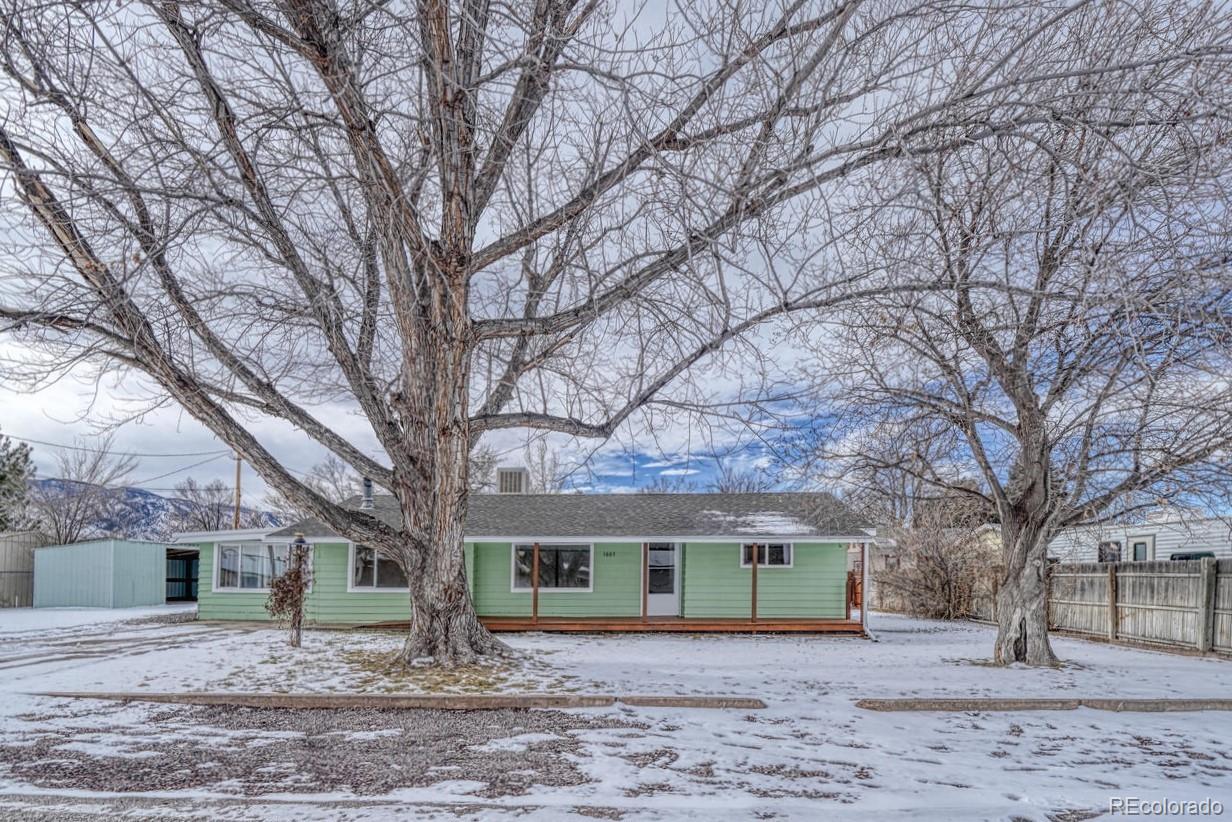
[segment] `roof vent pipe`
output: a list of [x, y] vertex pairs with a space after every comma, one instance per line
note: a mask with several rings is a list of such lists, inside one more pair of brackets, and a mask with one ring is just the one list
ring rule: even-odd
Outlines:
[[363, 477], [363, 489], [362, 498], [360, 506], [360, 510], [370, 510], [374, 509], [373, 485], [372, 480], [368, 477]]

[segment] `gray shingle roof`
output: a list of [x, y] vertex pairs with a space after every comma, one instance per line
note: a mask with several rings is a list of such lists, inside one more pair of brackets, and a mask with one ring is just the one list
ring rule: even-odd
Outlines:
[[[519, 495], [477, 494], [470, 497], [466, 528], [467, 537], [792, 537], [848, 537], [866, 534], [871, 526], [829, 493], [751, 493], [743, 494], [606, 494], [600, 495], [554, 494]], [[382, 494], [375, 498], [375, 515], [394, 526], [400, 526], [400, 512], [394, 497]], [[311, 536], [331, 535], [331, 529], [310, 519], [274, 532], [273, 536], [290, 536], [299, 531]], [[358, 508], [358, 496], [347, 501], [347, 507]]]

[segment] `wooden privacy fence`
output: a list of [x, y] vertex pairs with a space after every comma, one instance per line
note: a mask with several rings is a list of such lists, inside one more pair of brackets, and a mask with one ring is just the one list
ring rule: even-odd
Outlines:
[[848, 571], [846, 585], [846, 615], [849, 620], [852, 609], [858, 609], [862, 607], [863, 601], [863, 581], [860, 575], [853, 571]]
[[[1049, 628], [1118, 641], [1129, 641], [1187, 648], [1202, 652], [1217, 651], [1232, 654], [1232, 560], [1205, 560], [1058, 564], [1051, 566], [1049, 576]], [[995, 620], [995, 582], [984, 595], [976, 597], [973, 618]]]

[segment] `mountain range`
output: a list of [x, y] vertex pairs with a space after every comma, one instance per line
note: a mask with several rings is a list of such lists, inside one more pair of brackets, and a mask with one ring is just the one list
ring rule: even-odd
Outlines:
[[[188, 500], [165, 496], [138, 487], [125, 487], [114, 491], [115, 497], [107, 507], [107, 514], [99, 519], [92, 530], [106, 534], [120, 534], [132, 539], [165, 540], [177, 531], [185, 530], [184, 521], [195, 505]], [[280, 518], [272, 512], [241, 506], [241, 520], [252, 527], [276, 527], [281, 524]], [[71, 493], [66, 489], [77, 483], [56, 478], [34, 479], [32, 484], [40, 489], [57, 493]]]

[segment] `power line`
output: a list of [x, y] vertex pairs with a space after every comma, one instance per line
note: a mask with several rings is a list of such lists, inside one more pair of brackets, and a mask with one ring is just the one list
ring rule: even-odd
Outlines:
[[197, 462], [165, 473], [142, 480], [135, 481], [125, 484], [139, 487], [145, 483], [154, 481], [186, 471], [217, 460], [230, 454], [230, 450]]
[[[130, 452], [116, 449], [116, 453], [143, 458], [179, 458], [198, 457], [227, 454], [231, 453], [230, 449], [221, 449], [213, 451], [172, 453], [152, 453]], [[93, 452], [98, 450], [97, 448], [63, 444], [22, 437], [9, 433], [0, 432], [0, 435], [26, 443], [67, 450], [86, 452]]]

